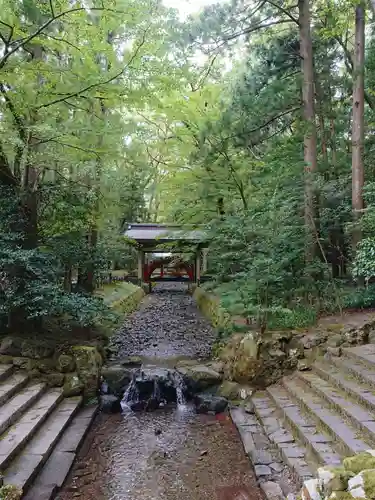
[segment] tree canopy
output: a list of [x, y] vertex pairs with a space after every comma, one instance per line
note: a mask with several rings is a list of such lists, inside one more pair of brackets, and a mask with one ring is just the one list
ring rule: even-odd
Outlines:
[[[373, 292], [370, 283], [375, 273], [375, 236], [373, 167], [375, 90], [375, 52], [372, 4], [349, 0], [290, 1], [272, 0], [234, 0], [210, 5], [182, 22], [176, 9], [169, 9], [159, 0], [110, 0], [106, 2], [3, 0], [0, 21], [0, 212], [0, 316], [3, 329], [20, 329], [25, 321], [39, 329], [44, 318], [68, 313], [79, 323], [90, 324], [103, 312], [103, 303], [92, 296], [99, 273], [113, 265], [132, 267], [133, 248], [121, 237], [124, 222], [147, 221], [187, 222], [206, 226], [212, 239], [210, 251], [210, 286], [223, 296], [229, 311], [259, 320], [262, 326], [290, 326], [309, 321], [321, 312], [372, 303]], [[363, 288], [353, 291], [353, 282]]]

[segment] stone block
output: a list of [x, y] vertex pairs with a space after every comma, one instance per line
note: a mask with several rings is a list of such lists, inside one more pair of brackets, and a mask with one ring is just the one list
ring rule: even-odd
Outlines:
[[271, 481], [265, 481], [267, 482], [263, 482], [260, 486], [265, 495], [267, 499], [272, 500], [280, 500], [284, 498], [283, 492], [281, 488], [278, 483]]
[[253, 465], [268, 465], [272, 463], [273, 462], [273, 458], [271, 454], [271, 453], [266, 450], [258, 450], [254, 448], [254, 449], [250, 451], [249, 455]]
[[265, 465], [255, 465], [254, 469], [257, 477], [270, 476], [272, 475], [272, 471], [269, 466]]

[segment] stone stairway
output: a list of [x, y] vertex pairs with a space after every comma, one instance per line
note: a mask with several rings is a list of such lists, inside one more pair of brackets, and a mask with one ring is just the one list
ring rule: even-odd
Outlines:
[[75, 454], [89, 427], [95, 414], [96, 407], [89, 407], [82, 409], [82, 397], [63, 398], [62, 389], [49, 389], [46, 384], [31, 381], [26, 373], [14, 371], [13, 365], [0, 365], [0, 469], [4, 485], [11, 484], [23, 489], [26, 500], [50, 500], [62, 484], [75, 458]]
[[299, 371], [288, 377], [284, 377], [279, 384], [271, 386], [264, 391], [258, 391], [252, 396], [253, 410], [264, 433], [268, 438], [270, 447], [278, 452], [300, 483], [314, 475], [320, 465], [338, 465], [345, 456], [350, 456], [362, 451], [375, 448], [375, 344], [369, 344], [350, 348], [344, 348], [340, 357], [327, 357], [316, 360], [309, 371]]

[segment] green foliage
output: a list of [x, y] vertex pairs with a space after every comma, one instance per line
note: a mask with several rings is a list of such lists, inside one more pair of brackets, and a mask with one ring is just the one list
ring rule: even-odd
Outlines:
[[375, 284], [371, 284], [363, 288], [359, 287], [354, 289], [351, 289], [344, 294], [342, 301], [343, 307], [356, 309], [360, 309], [373, 308], [375, 305]]

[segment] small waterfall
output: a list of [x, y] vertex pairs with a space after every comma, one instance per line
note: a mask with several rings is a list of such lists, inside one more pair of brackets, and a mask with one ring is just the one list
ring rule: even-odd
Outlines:
[[132, 380], [129, 384], [125, 392], [121, 401], [121, 406], [123, 411], [130, 410], [131, 410], [130, 403], [134, 402], [138, 402], [139, 398], [139, 393], [136, 382], [135, 377], [134, 375]]
[[186, 386], [183, 378], [178, 372], [163, 368], [146, 366], [133, 374], [132, 380], [127, 387], [122, 399], [121, 404], [123, 411], [152, 411], [165, 406], [169, 403], [177, 403], [177, 408], [185, 408], [187, 404], [185, 396], [186, 392]]
[[176, 398], [177, 406], [180, 407], [185, 407], [187, 403], [185, 396], [186, 387], [183, 379], [179, 373], [175, 372], [174, 377], [174, 382], [176, 393]]

